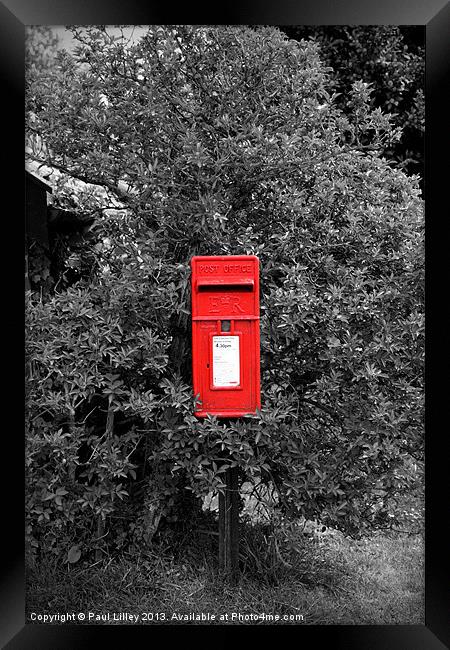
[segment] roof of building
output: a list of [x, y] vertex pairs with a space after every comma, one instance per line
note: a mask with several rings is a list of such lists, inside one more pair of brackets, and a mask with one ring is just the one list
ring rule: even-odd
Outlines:
[[40, 177], [33, 173], [28, 170], [25, 170], [26, 176], [30, 180], [46, 191], [50, 193], [52, 193], [52, 187], [42, 179]]

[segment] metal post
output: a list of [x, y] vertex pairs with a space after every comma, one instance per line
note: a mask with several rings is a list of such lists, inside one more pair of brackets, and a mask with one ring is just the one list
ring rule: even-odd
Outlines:
[[224, 495], [219, 493], [219, 567], [231, 584], [236, 584], [239, 577], [239, 502], [238, 479], [238, 469], [236, 467], [226, 470], [224, 475], [226, 487]]

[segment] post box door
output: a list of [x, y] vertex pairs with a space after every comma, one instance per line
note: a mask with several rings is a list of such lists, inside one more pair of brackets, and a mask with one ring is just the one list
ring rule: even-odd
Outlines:
[[199, 361], [198, 376], [200, 380], [199, 389], [202, 401], [201, 406], [202, 411], [226, 415], [227, 411], [253, 412], [255, 407], [256, 395], [256, 374], [253, 361], [255, 354], [255, 342], [252, 338], [252, 321], [239, 320], [234, 322], [234, 329], [230, 332], [221, 332], [220, 327], [220, 321], [200, 321], [199, 326], [200, 337], [198, 341], [200, 354]]
[[193, 349], [193, 380], [195, 393], [199, 395], [201, 403], [195, 413], [201, 417], [209, 413], [222, 417], [238, 417], [247, 413], [253, 413], [260, 407], [259, 386], [259, 264], [256, 256], [222, 256], [218, 257], [196, 257], [192, 259]]

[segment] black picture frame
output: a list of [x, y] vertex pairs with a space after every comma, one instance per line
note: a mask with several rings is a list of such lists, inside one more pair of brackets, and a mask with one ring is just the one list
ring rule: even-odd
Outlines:
[[[311, 643], [347, 649], [379, 650], [436, 650], [450, 646], [448, 582], [448, 543], [444, 533], [446, 513], [439, 496], [444, 493], [447, 454], [442, 451], [447, 429], [439, 417], [445, 406], [445, 381], [436, 381], [437, 366], [448, 329], [440, 307], [446, 295], [436, 280], [445, 276], [439, 265], [445, 259], [441, 226], [449, 210], [444, 199], [448, 172], [447, 153], [443, 145], [449, 114], [448, 89], [450, 5], [444, 0], [355, 0], [331, 3], [327, 0], [305, 0], [297, 4], [285, 2], [269, 3], [244, 2], [198, 11], [191, 4], [178, 11], [170, 11], [167, 5], [127, 0], [93, 0], [89, 2], [62, 0], [4, 0], [0, 5], [0, 59], [5, 131], [12, 135], [12, 145], [3, 144], [3, 209], [6, 248], [10, 255], [4, 279], [4, 304], [5, 348], [12, 352], [12, 363], [3, 364], [8, 381], [5, 393], [4, 411], [14, 416], [3, 428], [3, 536], [4, 546], [0, 588], [0, 643], [9, 650], [27, 648], [34, 649], [89, 648], [111, 641], [131, 647], [147, 641], [215, 646], [235, 643], [286, 642], [286, 633], [294, 646], [309, 647]], [[359, 24], [424, 25], [426, 34], [426, 135], [425, 154], [427, 342], [426, 347], [426, 580], [425, 625], [397, 626], [301, 626], [294, 627], [216, 626], [135, 627], [129, 626], [51, 626], [24, 624], [24, 570], [23, 475], [24, 441], [21, 433], [24, 398], [22, 365], [24, 348], [23, 256], [24, 219], [20, 217], [24, 193], [23, 152], [24, 76], [23, 67], [25, 25], [96, 24], [173, 24], [306, 24]]]

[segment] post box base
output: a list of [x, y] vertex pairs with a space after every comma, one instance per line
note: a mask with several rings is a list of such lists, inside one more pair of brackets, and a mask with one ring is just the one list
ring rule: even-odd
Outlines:
[[204, 418], [210, 415], [219, 418], [238, 418], [246, 416], [251, 417], [255, 417], [255, 413], [243, 410], [234, 410], [232, 411], [228, 411], [208, 413], [207, 411], [198, 411], [193, 414], [199, 418]]

